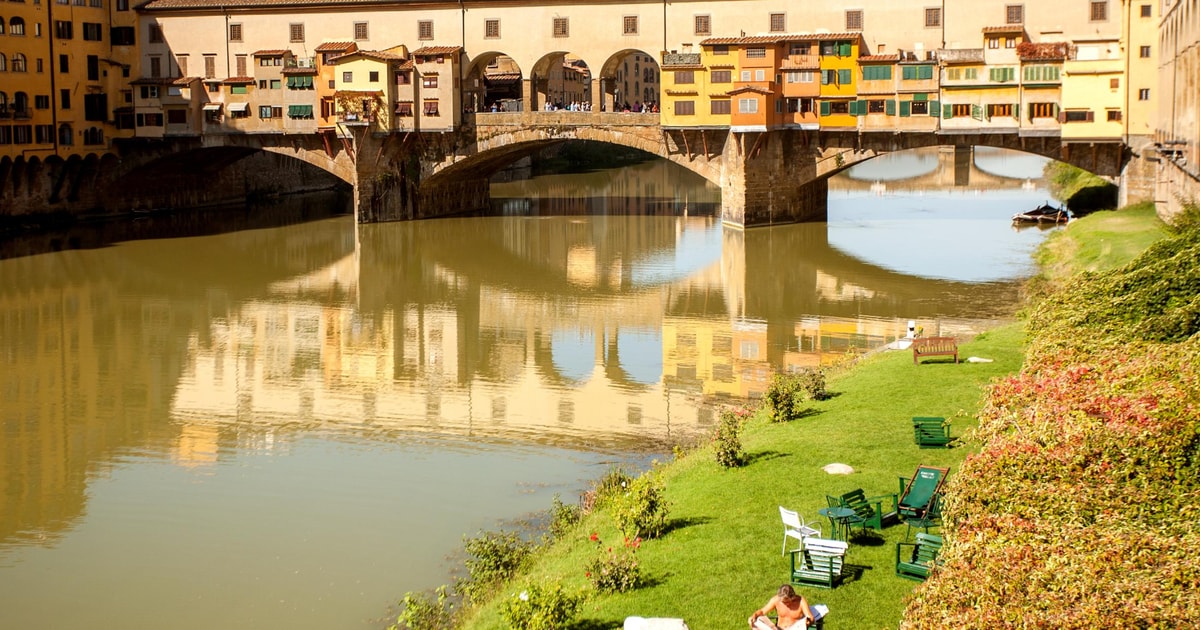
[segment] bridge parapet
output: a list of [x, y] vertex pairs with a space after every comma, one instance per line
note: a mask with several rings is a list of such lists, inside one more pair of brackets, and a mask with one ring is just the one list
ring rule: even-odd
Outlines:
[[467, 116], [467, 123], [479, 127], [505, 126], [520, 127], [548, 126], [561, 127], [571, 126], [576, 127], [596, 126], [601, 127], [659, 127], [659, 114], [652, 113], [546, 111], [535, 112], [481, 112]]

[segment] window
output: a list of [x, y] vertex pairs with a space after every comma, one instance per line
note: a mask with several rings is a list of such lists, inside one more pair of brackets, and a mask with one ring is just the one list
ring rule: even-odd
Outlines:
[[723, 83], [728, 83], [732, 82], [731, 71], [727, 70], [715, 70], [710, 73], [710, 82], [714, 84]]
[[1143, 101], [1150, 100], [1150, 88], [1142, 88], [1144, 89], [1139, 89], [1138, 94], [1138, 100]]
[[422, 77], [422, 88], [438, 88], [438, 75], [427, 75]]
[[[864, 66], [862, 69], [863, 80], [890, 80], [892, 77], [892, 66]], [[907, 70], [907, 65], [904, 70]]]
[[400, 117], [413, 117], [413, 103], [409, 102], [399, 102], [396, 107], [395, 114]]
[[34, 105], [35, 109], [39, 109], [42, 110], [50, 108], [50, 99], [48, 95], [35, 95], [34, 99], [35, 103]]
[[859, 9], [845, 10], [845, 27], [847, 31], [859, 31], [863, 30], [863, 10]]
[[1009, 37], [1005, 39], [1005, 49], [1013, 49], [1016, 47], [1017, 41], [1015, 37]]
[[1110, 122], [1120, 122], [1122, 119], [1122, 114], [1121, 110], [1116, 110], [1110, 109], [1106, 111], [1106, 120]]
[[187, 109], [176, 108], [167, 110], [166, 115], [166, 120], [167, 124], [187, 124]]
[[837, 71], [830, 69], [828, 70], [821, 70], [821, 84], [824, 85], [836, 84], [837, 76]]
[[771, 13], [769, 16], [769, 27], [770, 32], [785, 32], [785, 13]]
[[729, 54], [729, 49], [728, 45], [714, 45], [712, 48], [712, 54], [715, 56], [723, 56]]
[[357, 41], [363, 41], [368, 39], [368, 22], [353, 22], [353, 38]]
[[65, 109], [71, 109], [71, 89], [61, 89], [60, 92], [59, 104], [60, 108]]
[[993, 68], [989, 69], [989, 77], [991, 82], [1008, 82], [1013, 80], [1015, 76], [1015, 69], [1011, 67], [1006, 68]]
[[743, 98], [738, 101], [739, 105], [738, 109], [739, 113], [745, 114], [758, 113], [758, 100], [753, 98]]
[[247, 55], [237, 55], [235, 58], [235, 62], [236, 76], [241, 77], [248, 76], [247, 65]]
[[987, 47], [990, 49], [999, 49], [999, 38], [988, 38], [987, 43]]
[[1110, 89], [1117, 90], [1120, 86], [1120, 78], [1110, 78]]
[[638, 35], [638, 16], [623, 16], [623, 27], [622, 31], [624, 35]]
[[1006, 5], [1005, 12], [1006, 10], [1006, 24], [1024, 24], [1024, 16], [1023, 5]]
[[885, 101], [880, 99], [874, 99], [868, 101], [868, 113], [875, 114], [881, 113], [885, 113]]
[[1051, 81], [1058, 81], [1060, 77], [1060, 68], [1057, 66], [1026, 66], [1023, 71], [1024, 75], [1025, 82]]
[[230, 94], [244, 95], [248, 93], [248, 86], [245, 84], [240, 84], [236, 85], [230, 85]]
[[741, 82], [748, 82], [752, 80], [752, 71], [748, 70], [742, 70], [741, 73]]
[[1014, 108], [1012, 104], [989, 104], [986, 108], [987, 115], [989, 118], [998, 117], [1013, 117]]
[[830, 114], [848, 114], [850, 101], [837, 101], [830, 103]]
[[163, 43], [165, 38], [161, 26], [157, 24], [149, 24], [149, 37], [148, 39], [149, 43]]
[[838, 69], [837, 72], [837, 83], [840, 85], [848, 85], [852, 83], [852, 71], [849, 69]]
[[243, 42], [243, 26], [239, 23], [231, 23], [229, 26], [229, 42]]
[[418, 40], [432, 40], [434, 36], [433, 20], [420, 20], [418, 23]]
[[259, 119], [266, 119], [282, 117], [282, 108], [266, 105], [262, 106], [259, 106]]
[[765, 81], [765, 69], [757, 69], [753, 72], [755, 72], [755, 81], [760, 82]]
[[1148, 4], [1144, 4], [1140, 6], [1140, 17], [1152, 17], [1152, 5]]
[[342, 83], [353, 83], [353, 71], [343, 71], [342, 76]]
[[204, 55], [205, 73], [204, 78], [215, 78], [215, 67], [216, 57], [213, 55]]
[[676, 85], [687, 84], [694, 84], [694, 71], [674, 71], [674, 80]]
[[1056, 118], [1057, 104], [1053, 103], [1029, 103], [1029, 115], [1031, 120], [1037, 118]]
[[411, 85], [411, 74], [407, 71], [400, 71], [395, 74], [395, 81], [397, 85]]
[[941, 27], [942, 16], [941, 7], [925, 8], [925, 27], [930, 28]]
[[709, 15], [696, 15], [694, 18], [694, 35], [711, 35], [711, 19]]
[[[59, 74], [68, 74], [70, 71], [70, 57], [66, 54], [59, 54]], [[155, 58], [151, 58], [152, 64], [152, 72], [153, 70], [153, 62]], [[155, 77], [159, 75], [151, 75]]]
[[102, 24], [98, 23], [88, 23], [86, 22], [82, 24], [83, 30], [83, 39], [86, 41], [102, 41]]
[[746, 58], [766, 58], [766, 49], [762, 47], [754, 47], [746, 49]]
[[120, 27], [113, 27], [110, 31], [110, 41], [112, 45], [121, 46], [126, 46], [135, 45], [136, 37], [135, 39], [136, 29], [130, 26], [124, 26]]
[[1064, 113], [1062, 118], [1063, 122], [1090, 122], [1094, 120], [1093, 112], [1089, 110], [1069, 110]]
[[289, 42], [304, 42], [305, 38], [305, 27], [304, 23], [291, 23], [289, 26]]
[[423, 103], [423, 115], [435, 117], [440, 116], [439, 103], [437, 100], [428, 100]]
[[[489, 19], [485, 21], [485, 38], [500, 38], [500, 19]], [[411, 103], [410, 105], [410, 114], [411, 116]]]
[[1145, 46], [1140, 46], [1139, 53], [1140, 58], [1147, 58], [1151, 57], [1151, 47], [1147, 45]]
[[569, 19], [564, 17], [557, 17], [553, 19], [553, 37], [569, 37]]
[[99, 58], [97, 55], [87, 55], [86, 60], [87, 76], [87, 80], [92, 81], [99, 81], [100, 77]]
[[785, 72], [786, 82], [789, 83], [812, 83], [814, 80], [814, 75], [812, 71], [793, 71]]
[[972, 105], [968, 104], [953, 104], [951, 107], [951, 115], [955, 118], [962, 118], [971, 117], [972, 113]]
[[116, 0], [116, 7], [118, 11], [129, 11], [129, 0]]
[[282, 88], [282, 79], [271, 79], [269, 82], [269, 89], [277, 90]]
[[380, 73], [377, 71], [369, 71], [368, 76], [368, 82], [375, 83], [379, 82]]
[[1108, 17], [1108, 5], [1106, 0], [1102, 0], [1100, 1], [1094, 1], [1090, 2], [1090, 21], [1107, 21]]
[[73, 38], [73, 24], [69, 21], [55, 21], [55, 37], [58, 39], [64, 39], [68, 40]]
[[714, 100], [710, 102], [710, 114], [722, 114], [727, 115], [731, 113], [731, 101], [727, 100]]
[[20, 53], [14, 53], [11, 62], [11, 72], [26, 72], [27, 70], [25, 54]]
[[690, 116], [695, 114], [694, 101], [675, 101], [675, 114], [682, 116]]
[[35, 125], [34, 130], [35, 144], [48, 144], [53, 142], [53, 126], [49, 125]]

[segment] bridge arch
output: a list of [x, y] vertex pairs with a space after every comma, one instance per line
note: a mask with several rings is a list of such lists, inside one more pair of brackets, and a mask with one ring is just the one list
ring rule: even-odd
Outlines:
[[627, 101], [631, 105], [635, 103], [661, 102], [661, 68], [654, 56], [640, 49], [634, 48], [625, 48], [610, 54], [600, 69], [600, 94], [607, 111], [620, 111], [623, 104]]
[[529, 111], [544, 110], [547, 103], [552, 104], [558, 109], [562, 109], [574, 102], [584, 103], [591, 101], [591, 82], [593, 78], [591, 68], [584, 58], [570, 51], [560, 50], [546, 53], [532, 65], [529, 79], [531, 83], [531, 102], [527, 103]]
[[465, 107], [477, 112], [489, 112], [494, 103], [499, 111], [520, 111], [523, 107], [523, 84], [524, 74], [519, 64], [514, 58], [503, 52], [492, 50], [473, 57], [464, 75], [466, 81], [463, 96]]

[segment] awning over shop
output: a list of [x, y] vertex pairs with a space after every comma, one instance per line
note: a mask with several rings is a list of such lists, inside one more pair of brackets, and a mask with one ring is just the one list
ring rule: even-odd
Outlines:
[[228, 110], [233, 113], [239, 113], [248, 111], [249, 103], [243, 102], [239, 102], [235, 103], [228, 103]]
[[207, 103], [202, 106], [203, 111], [220, 111], [222, 107], [222, 103]]
[[288, 105], [288, 116], [292, 118], [313, 118], [313, 105]]

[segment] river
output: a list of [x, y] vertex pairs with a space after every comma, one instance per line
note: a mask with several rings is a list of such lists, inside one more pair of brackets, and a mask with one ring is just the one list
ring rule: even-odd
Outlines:
[[829, 222], [734, 231], [718, 221], [719, 190], [667, 162], [494, 184], [495, 213], [485, 216], [356, 227], [336, 196], [289, 200], [274, 207], [181, 213], [3, 242], [0, 283], [0, 628], [226, 628], [358, 629], [386, 627], [398, 597], [449, 581], [464, 535], [516, 525], [560, 495], [568, 502], [614, 463], [640, 469], [678, 444], [708, 435], [720, 407], [760, 394], [774, 371], [832, 364], [905, 335], [910, 320], [929, 334], [971, 335], [1009, 316], [1043, 230], [1013, 230], [1008, 216], [1046, 201], [1039, 159], [979, 149], [969, 185], [955, 185], [944, 155], [935, 150], [887, 156], [858, 166], [830, 182]]

